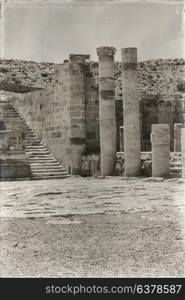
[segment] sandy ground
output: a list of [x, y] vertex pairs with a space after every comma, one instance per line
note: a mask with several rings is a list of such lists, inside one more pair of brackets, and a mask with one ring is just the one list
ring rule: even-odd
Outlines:
[[152, 182], [141, 179], [125, 179], [118, 177], [103, 179], [74, 177], [60, 180], [0, 182], [0, 214], [1, 218], [0, 229], [0, 277], [164, 277], [185, 277], [185, 184], [181, 183], [176, 179]]

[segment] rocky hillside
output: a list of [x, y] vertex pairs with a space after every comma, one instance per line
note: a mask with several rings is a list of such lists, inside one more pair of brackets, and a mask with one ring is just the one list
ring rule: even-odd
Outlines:
[[[31, 61], [9, 60], [4, 59], [0, 61], [0, 90], [19, 92], [25, 92], [40, 88], [48, 88], [56, 84], [55, 68], [55, 64], [49, 63], [39, 63]], [[138, 63], [139, 85], [140, 90], [142, 93], [153, 94], [169, 94], [181, 92], [185, 92], [185, 59], [173, 59], [164, 60], [152, 60]], [[121, 97], [122, 92], [121, 87], [121, 64], [117, 61], [115, 64], [115, 81], [117, 98]], [[98, 77], [98, 66], [97, 62], [89, 62], [92, 71], [94, 76]]]
[[17, 87], [20, 92], [26, 92], [30, 88], [45, 88], [50, 86], [55, 83], [55, 73], [54, 64], [50, 63], [39, 63], [30, 61], [12, 60], [8, 60], [2, 59], [4, 60], [0, 60], [0, 90], [13, 90]]
[[[151, 60], [143, 62], [138, 63], [139, 88], [141, 93], [150, 94], [169, 94], [185, 92], [185, 59], [171, 59], [165, 60], [159, 59], [161, 60]], [[115, 64], [115, 80], [116, 92], [117, 98], [120, 98], [122, 94], [121, 71], [121, 63], [117, 62]], [[92, 68], [95, 75], [98, 76], [98, 63], [92, 63]]]

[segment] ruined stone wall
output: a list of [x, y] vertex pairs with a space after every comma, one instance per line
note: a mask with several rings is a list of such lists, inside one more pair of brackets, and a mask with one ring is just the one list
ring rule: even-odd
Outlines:
[[151, 149], [150, 135], [151, 131], [151, 124], [169, 124], [170, 128], [170, 147], [172, 152], [174, 145], [174, 123], [183, 123], [183, 105], [185, 97], [180, 94], [156, 95], [152, 95], [142, 94], [141, 101], [140, 105], [142, 126], [141, 131], [142, 147], [143, 151], [150, 151]]
[[11, 102], [20, 115], [25, 119], [29, 127], [33, 130], [37, 137], [41, 140], [44, 145], [46, 145], [56, 158], [57, 158], [61, 161], [65, 159], [66, 151], [66, 146], [69, 133], [68, 130], [70, 129], [69, 120], [69, 112], [65, 93], [63, 93], [61, 98], [61, 89], [58, 84], [55, 88], [48, 90], [44, 90], [36, 91], [24, 94], [16, 94], [11, 98]]
[[[71, 137], [70, 106], [69, 82], [67, 76], [63, 76], [63, 81], [57, 84], [49, 89], [44, 89], [27, 93], [20, 93], [14, 94], [11, 98], [11, 102], [15, 108], [24, 119], [28, 125], [34, 132], [38, 138], [42, 141], [59, 161], [63, 161], [66, 168], [68, 168], [68, 161], [70, 160], [68, 156], [70, 154], [67, 150], [69, 142], [69, 138]], [[61, 72], [65, 73], [65, 69], [61, 67]]]
[[[11, 60], [0, 60], [0, 88], [14, 93], [15, 104], [17, 109], [23, 116], [30, 126], [41, 139], [58, 159], [68, 161], [67, 165], [69, 165], [71, 160], [71, 142], [77, 143], [83, 140], [77, 138], [85, 139], [86, 147], [85, 154], [99, 153], [99, 112], [98, 79], [98, 64], [90, 61], [76, 62], [65, 61], [65, 63], [59, 65]], [[177, 60], [160, 60], [138, 63], [139, 87], [142, 99], [140, 103], [141, 128], [142, 150], [147, 151], [151, 149], [150, 141], [151, 123], [167, 123], [170, 125], [171, 139], [171, 151], [173, 148], [173, 123], [183, 123], [182, 112], [182, 100], [184, 89], [184, 76], [185, 60], [179, 59]], [[119, 151], [120, 140], [119, 137], [119, 129], [123, 124], [123, 120], [121, 78], [121, 68], [120, 63], [115, 63], [115, 70], [117, 130], [117, 151]], [[61, 69], [61, 79], [58, 81], [56, 69]], [[72, 71], [72, 66], [77, 69]], [[69, 79], [71, 75], [74, 79]]]
[[[170, 132], [171, 140], [170, 138], [171, 151], [173, 150], [174, 140], [174, 129], [173, 127], [174, 123], [184, 123], [183, 116], [184, 107], [185, 99], [185, 94], [177, 93], [179, 94], [141, 94], [140, 105], [140, 115], [141, 137], [141, 145], [142, 151], [151, 151], [151, 143], [150, 139], [151, 127], [152, 124], [161, 124], [165, 123], [169, 124], [170, 128]], [[120, 134], [119, 129], [123, 124], [122, 98], [116, 101], [117, 127], [117, 146], [118, 152], [120, 149]]]
[[42, 89], [26, 93], [9, 93], [11, 102], [16, 109], [36, 135], [48, 148], [56, 158], [63, 162], [66, 169], [73, 169], [71, 162], [74, 163], [73, 152], [77, 148], [84, 144], [87, 146], [87, 151], [84, 147], [84, 153], [88, 153], [94, 151], [95, 153], [99, 151], [99, 138], [98, 103], [98, 88], [92, 76], [88, 71], [88, 67], [84, 69], [84, 65], [79, 63], [64, 62], [56, 71], [56, 82], [55, 86], [48, 89]]

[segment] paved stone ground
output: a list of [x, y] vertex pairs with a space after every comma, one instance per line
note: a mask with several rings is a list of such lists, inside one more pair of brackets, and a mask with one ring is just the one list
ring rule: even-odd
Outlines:
[[1, 218], [0, 229], [0, 277], [9, 277], [138, 277], [185, 276], [184, 258], [185, 254], [185, 184], [181, 183], [176, 179], [154, 182], [143, 179], [126, 179], [119, 177], [115, 177], [103, 179], [72, 177], [67, 179], [57, 180], [0, 182], [0, 214]]

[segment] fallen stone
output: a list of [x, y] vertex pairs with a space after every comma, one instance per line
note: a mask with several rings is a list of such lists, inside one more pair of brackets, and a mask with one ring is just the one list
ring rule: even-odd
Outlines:
[[97, 179], [105, 179], [107, 177], [103, 176], [97, 176]]
[[134, 177], [123, 176], [122, 179], [123, 180], [135, 180], [139, 178], [140, 177], [136, 177], [132, 176]]
[[185, 179], [181, 178], [178, 180], [178, 183], [182, 183], [185, 184]]

